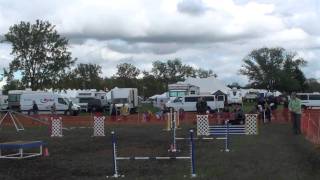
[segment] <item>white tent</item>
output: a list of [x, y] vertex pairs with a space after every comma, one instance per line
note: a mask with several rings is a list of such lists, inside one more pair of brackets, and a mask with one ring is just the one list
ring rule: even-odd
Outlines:
[[200, 87], [200, 94], [211, 94], [219, 90], [226, 94], [231, 89], [224, 84], [224, 83], [213, 76], [211, 76], [207, 78], [194, 78], [190, 77], [186, 79], [183, 83], [188, 84], [194, 85]]

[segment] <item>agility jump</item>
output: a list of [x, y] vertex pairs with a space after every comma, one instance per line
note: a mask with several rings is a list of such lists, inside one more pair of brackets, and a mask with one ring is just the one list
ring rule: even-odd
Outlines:
[[[195, 155], [194, 151], [195, 151], [193, 136], [194, 133], [193, 130], [190, 130], [190, 152], [189, 156], [175, 156], [161, 157], [157, 156], [153, 157], [147, 156], [139, 156], [125, 157], [121, 157], [117, 155], [117, 146], [116, 139], [114, 131], [111, 132], [112, 137], [113, 159], [113, 167], [114, 173], [112, 177], [116, 178], [123, 177], [124, 177], [124, 175], [120, 175], [118, 171], [118, 160], [170, 160], [174, 159], [179, 160], [190, 160], [190, 177], [196, 177], [195, 162]], [[107, 178], [109, 177], [108, 175]]]

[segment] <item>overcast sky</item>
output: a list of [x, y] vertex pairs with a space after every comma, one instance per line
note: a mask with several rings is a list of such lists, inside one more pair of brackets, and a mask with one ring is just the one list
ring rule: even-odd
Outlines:
[[[308, 78], [313, 77], [320, 79], [320, 62], [318, 58], [320, 54], [320, 2], [316, 0], [259, 0], [255, 1], [243, 0], [66, 0], [0, 0], [0, 38], [7, 32], [9, 27], [21, 21], [29, 21], [33, 22], [37, 19], [47, 20], [56, 26], [57, 31], [70, 40], [70, 50], [73, 56], [78, 58], [78, 63], [95, 63], [103, 66], [103, 76], [109, 76], [115, 73], [117, 64], [125, 62], [131, 63], [143, 70], [150, 70], [152, 61], [179, 58], [185, 63], [198, 68], [211, 69], [227, 84], [233, 82], [247, 83], [246, 77], [240, 76], [238, 72], [242, 63], [242, 58], [252, 50], [263, 47], [274, 47], [281, 46], [291, 51], [295, 51], [309, 63], [303, 70]], [[0, 44], [0, 68], [6, 67], [11, 60], [9, 44]]]

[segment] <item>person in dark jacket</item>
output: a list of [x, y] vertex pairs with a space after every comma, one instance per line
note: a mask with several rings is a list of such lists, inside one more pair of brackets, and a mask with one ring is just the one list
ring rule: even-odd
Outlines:
[[198, 100], [197, 104], [196, 105], [197, 113], [200, 114], [205, 114], [208, 108], [207, 106], [207, 102], [204, 100], [203, 99], [201, 96]]
[[39, 110], [37, 105], [35, 101], [33, 101], [33, 107], [32, 108], [33, 114], [38, 114], [38, 110]]
[[117, 113], [117, 109], [115, 104], [113, 103], [111, 106], [111, 110], [110, 113], [112, 122], [113, 121], [117, 120], [116, 119]]

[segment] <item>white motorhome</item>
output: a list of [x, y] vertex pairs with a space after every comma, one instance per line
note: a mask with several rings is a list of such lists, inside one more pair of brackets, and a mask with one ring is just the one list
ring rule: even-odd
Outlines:
[[124, 103], [129, 109], [129, 110], [131, 113], [136, 112], [138, 105], [138, 92], [137, 88], [119, 88], [115, 87], [108, 92], [106, 96], [107, 96], [107, 100], [109, 104], [115, 104], [115, 105], [119, 110]]
[[8, 93], [8, 108], [12, 110], [20, 110], [20, 98], [21, 94], [23, 94], [25, 92], [34, 92], [30, 89], [27, 89], [23, 90], [9, 90]]
[[170, 99], [174, 99], [178, 97], [183, 97], [189, 95], [199, 95], [200, 93], [200, 88], [197, 86], [196, 86], [189, 84], [181, 83], [177, 83], [175, 84], [169, 84], [168, 86], [169, 94], [168, 92], [169, 96]]
[[320, 107], [320, 93], [316, 92], [312, 93], [297, 93], [297, 97], [301, 100], [301, 103], [303, 107]]
[[228, 91], [227, 98], [228, 105], [229, 104], [242, 104], [242, 94], [241, 90], [238, 90], [238, 89], [234, 87], [233, 89], [232, 87], [232, 89]]
[[166, 103], [166, 107], [169, 108], [173, 108], [177, 111], [181, 109], [185, 111], [196, 111], [196, 104], [199, 98], [202, 97], [207, 103], [209, 109], [211, 110], [215, 110], [217, 109], [217, 105], [216, 100], [214, 95], [189, 95], [191, 96], [177, 97], [177, 98]]
[[97, 91], [94, 89], [90, 90], [83, 90], [78, 92], [76, 96], [77, 102], [76, 100], [77, 104], [82, 108], [80, 109], [87, 112], [92, 110], [94, 111], [99, 110], [103, 110], [106, 108], [107, 104], [106, 92], [102, 91]]
[[33, 91], [31, 92], [24, 92], [20, 97], [20, 108], [21, 112], [25, 114], [29, 114], [32, 113], [33, 106], [33, 102], [34, 100], [37, 105], [39, 110], [38, 111], [39, 114], [50, 114], [52, 109], [52, 106], [55, 104], [57, 114], [67, 114], [71, 113], [70, 109], [71, 111], [72, 109], [73, 115], [77, 115], [80, 111], [80, 107], [74, 104], [69, 104], [68, 100], [65, 98], [57, 94], [51, 92], [37, 91]]

